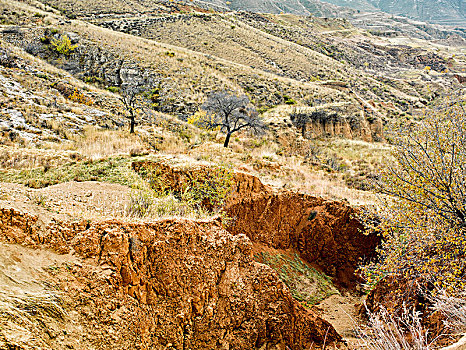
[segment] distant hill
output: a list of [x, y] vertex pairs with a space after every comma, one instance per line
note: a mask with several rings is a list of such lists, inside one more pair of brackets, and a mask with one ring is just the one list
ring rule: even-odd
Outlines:
[[466, 2], [462, 0], [325, 0], [325, 1], [336, 5], [348, 7], [363, 11], [374, 10], [380, 10], [391, 14], [409, 17], [413, 19], [446, 25], [466, 27]]
[[314, 14], [315, 15], [326, 15], [333, 14], [337, 17], [342, 17], [341, 11], [345, 12], [344, 10], [335, 8], [329, 5], [335, 5], [341, 7], [345, 7], [365, 12], [373, 12], [382, 11], [389, 14], [408, 17], [412, 19], [445, 25], [466, 28], [466, 2], [462, 0], [323, 0], [323, 2], [316, 0], [205, 0], [199, 0], [199, 3], [210, 4], [217, 7], [226, 8], [234, 10], [242, 10], [255, 12], [278, 13], [283, 12], [304, 15]]

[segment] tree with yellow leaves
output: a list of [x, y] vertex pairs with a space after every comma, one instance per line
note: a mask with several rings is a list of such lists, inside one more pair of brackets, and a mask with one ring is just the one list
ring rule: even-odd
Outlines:
[[431, 283], [438, 288], [453, 292], [464, 289], [466, 281], [466, 115], [463, 107], [464, 103], [456, 103], [430, 114], [420, 123], [395, 127], [390, 139], [393, 143], [393, 161], [380, 176], [377, 187], [381, 195], [381, 202], [373, 214], [366, 216], [365, 220], [371, 230], [375, 230], [383, 235], [383, 242], [379, 250], [379, 260], [367, 265], [362, 269], [369, 283], [374, 283], [387, 275], [398, 276], [411, 280], [420, 279]]
[[65, 34], [60, 37], [60, 38], [52, 40], [50, 44], [54, 49], [57, 52], [66, 56], [69, 56], [78, 46], [77, 44], [73, 45], [72, 44], [70, 38]]

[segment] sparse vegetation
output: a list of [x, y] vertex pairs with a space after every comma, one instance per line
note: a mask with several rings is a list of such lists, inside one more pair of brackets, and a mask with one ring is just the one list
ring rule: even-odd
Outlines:
[[200, 211], [218, 212], [221, 208], [230, 191], [233, 184], [233, 174], [232, 170], [225, 166], [209, 167], [187, 170], [185, 174], [178, 180], [178, 183], [173, 183], [173, 179], [163, 166], [156, 163], [148, 163], [148, 166], [142, 166], [138, 171], [142, 178], [146, 180], [158, 196], [166, 196], [172, 195], [179, 200]]
[[356, 330], [359, 336], [360, 347], [371, 350], [428, 350], [432, 348], [427, 335], [427, 331], [423, 326], [421, 322], [421, 317], [420, 313], [413, 309], [411, 310], [404, 308], [400, 316], [396, 316], [382, 307], [378, 313], [372, 313], [368, 311], [369, 319], [368, 325], [360, 327]]
[[279, 274], [280, 278], [290, 289], [293, 296], [307, 307], [311, 307], [328, 297], [335, 294], [338, 294], [338, 290], [334, 287], [330, 278], [321, 272], [312, 267], [308, 266], [297, 254], [291, 256], [281, 253], [263, 252], [255, 255], [255, 259], [270, 266]]
[[142, 191], [138, 191], [132, 194], [129, 199], [129, 203], [127, 205], [125, 209], [126, 215], [133, 217], [144, 218], [150, 214], [151, 208], [154, 202], [154, 198], [152, 197], [150, 193]]
[[[393, 158], [399, 166], [383, 173], [381, 181], [384, 204], [372, 222], [385, 236], [379, 259], [364, 269], [371, 284], [387, 274], [425, 279], [446, 289], [445, 299], [435, 301], [437, 309], [448, 310], [451, 329], [464, 331], [464, 302], [461, 294], [452, 305], [451, 291], [464, 289], [464, 219], [463, 138], [463, 117], [438, 119], [443, 123], [423, 130], [435, 118], [428, 118], [418, 125], [421, 109], [432, 109], [436, 102], [459, 85], [451, 76], [464, 69], [464, 61], [459, 49], [442, 42], [432, 44], [395, 37], [383, 41], [338, 19], [238, 12], [205, 14], [203, 10], [181, 2], [111, 2], [67, 2], [52, 0], [29, 2], [0, 0], [0, 22], [3, 26], [0, 41], [0, 198], [5, 208], [16, 207], [48, 224], [78, 225], [83, 236], [94, 230], [95, 221], [122, 230], [122, 237], [141, 222], [149, 232], [161, 218], [175, 218], [173, 222], [205, 227], [214, 226], [214, 235], [202, 233], [200, 240], [207, 240], [210, 259], [220, 245], [232, 243], [234, 257], [218, 270], [216, 288], [227, 297], [242, 302], [251, 288], [235, 276], [250, 263], [251, 248], [256, 259], [277, 271], [270, 275], [271, 288], [285, 294], [279, 296], [301, 313], [281, 281], [287, 285], [293, 297], [312, 311], [327, 312], [318, 302], [342, 300], [349, 296], [333, 287], [332, 280], [300, 258], [292, 246], [277, 251], [260, 240], [225, 233], [216, 218], [226, 219], [222, 209], [232, 189], [234, 171], [252, 173], [262, 180], [252, 198], [270, 190], [285, 196], [290, 190], [364, 206], [375, 202], [371, 179], [378, 180], [384, 160]], [[47, 329], [47, 317], [64, 320], [81, 281], [81, 269], [55, 263], [41, 270], [67, 284], [65, 303], [51, 295], [16, 296], [0, 292], [0, 318], [19, 319], [32, 330], [37, 322]], [[126, 281], [121, 291], [132, 297], [103, 305], [115, 324], [133, 326], [125, 311], [157, 308], [163, 298], [174, 290], [148, 284], [154, 275], [162, 282], [164, 267], [154, 265], [153, 276], [144, 280], [121, 264], [110, 276], [102, 263], [91, 268], [96, 284], [108, 278]], [[427, 349], [427, 335], [419, 325], [423, 316], [410, 309], [400, 319], [386, 310], [370, 316], [369, 332], [361, 336], [368, 349]], [[153, 234], [129, 237], [129, 263], [136, 267], [141, 256], [163, 256], [145, 251]], [[203, 293], [186, 298], [193, 314], [209, 315], [211, 304]], [[68, 238], [47, 231], [46, 223], [32, 239], [34, 247]], [[391, 120], [404, 120], [404, 136], [387, 135], [393, 146], [385, 142], [382, 127]], [[79, 305], [99, 307], [100, 297], [88, 299], [87, 290], [105, 294], [110, 290], [86, 285], [86, 293], [79, 292]], [[299, 225], [319, 225], [323, 217], [319, 208], [309, 208]], [[59, 325], [46, 334], [47, 341], [59, 343], [69, 330]], [[271, 271], [266, 265], [251, 262], [251, 266], [263, 269], [251, 289], [263, 288], [261, 276]], [[203, 264], [194, 250], [186, 255], [192, 272]], [[194, 332], [183, 318], [183, 344]], [[194, 232], [188, 232], [179, 244], [190, 249]], [[141, 320], [152, 336], [159, 334], [149, 319]], [[237, 330], [251, 330], [254, 318], [246, 318]], [[100, 320], [89, 307], [82, 319]], [[277, 211], [272, 200], [257, 210]], [[107, 244], [113, 234], [104, 234], [95, 244]], [[17, 231], [0, 229], [7, 240]], [[181, 342], [164, 340], [163, 346], [175, 347]], [[266, 321], [266, 335], [278, 327]], [[63, 269], [75, 269], [73, 276], [62, 276]], [[255, 346], [270, 345], [258, 336]], [[74, 247], [79, 235], [62, 249]], [[112, 342], [119, 332], [105, 334]], [[331, 326], [321, 336], [325, 344]], [[266, 302], [267, 309], [275, 309], [275, 303]], [[177, 218], [208, 219], [197, 222]], [[136, 170], [136, 162], [148, 165]]]
[[101, 181], [121, 184], [130, 186], [135, 186], [137, 181], [129, 168], [131, 158], [119, 156], [101, 159], [96, 161], [91, 160], [69, 163], [46, 171], [44, 168], [37, 168], [29, 170], [4, 170], [0, 171], [0, 181], [20, 183], [32, 188], [41, 188], [60, 183], [71, 181]]

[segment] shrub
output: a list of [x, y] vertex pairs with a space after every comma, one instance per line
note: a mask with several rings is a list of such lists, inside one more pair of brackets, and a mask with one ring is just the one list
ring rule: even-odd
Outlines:
[[223, 206], [224, 202], [231, 190], [233, 183], [233, 173], [229, 167], [223, 166], [186, 170], [180, 179], [178, 179], [176, 184], [173, 183], [173, 179], [168, 176], [163, 167], [149, 165], [139, 169], [138, 172], [149, 184], [158, 196], [164, 196], [172, 194], [178, 199], [190, 206], [197, 209], [206, 209], [209, 211], [217, 211]]
[[288, 105], [294, 105], [298, 103], [293, 99], [290, 97], [286, 95], [283, 96], [284, 100], [284, 103]]
[[373, 262], [362, 269], [371, 284], [387, 275], [401, 276], [409, 280], [418, 279], [431, 282], [435, 287], [454, 293], [463, 290], [466, 285], [466, 140], [466, 116], [462, 105], [456, 104], [426, 116], [422, 122], [411, 126], [403, 125], [393, 127], [394, 132], [390, 135], [393, 145], [393, 161], [382, 173], [379, 181], [375, 183], [376, 188], [381, 194], [379, 206], [363, 218], [370, 230], [380, 232], [384, 237], [377, 262]]
[[72, 45], [71, 41], [67, 35], [65, 34], [66, 35], [62, 35], [59, 39], [55, 39], [51, 41], [51, 47], [57, 52], [66, 56], [69, 56], [78, 46], [77, 44], [73, 45]]
[[228, 194], [230, 193], [233, 179], [233, 174], [231, 170], [225, 167], [214, 167], [216, 168], [211, 168], [206, 171], [202, 171], [193, 175], [187, 184], [183, 189], [180, 197], [185, 201], [192, 203], [195, 207], [204, 207], [210, 210], [218, 210], [223, 204]]
[[120, 88], [116, 86], [108, 86], [110, 87], [105, 88], [109, 91], [113, 93], [116, 93], [120, 91]]
[[76, 88], [75, 88], [72, 94], [68, 96], [68, 100], [69, 98], [71, 101], [87, 105], [93, 105], [94, 101], [90, 98], [85, 95]]
[[105, 80], [97, 76], [87, 76], [83, 78], [86, 83], [97, 83], [102, 84], [104, 81]]
[[142, 218], [146, 216], [150, 213], [154, 200], [150, 194], [142, 191], [135, 192], [130, 195], [129, 203], [125, 207], [125, 211], [128, 216]]

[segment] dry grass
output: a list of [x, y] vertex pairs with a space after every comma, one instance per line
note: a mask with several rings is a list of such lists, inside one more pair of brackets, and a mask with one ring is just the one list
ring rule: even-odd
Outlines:
[[89, 127], [84, 127], [82, 135], [75, 135], [70, 138], [70, 142], [57, 144], [56, 143], [48, 145], [50, 148], [76, 152], [88, 159], [95, 160], [104, 158], [115, 155], [127, 155], [131, 154], [135, 155], [145, 153], [146, 147], [137, 134], [130, 134], [129, 132], [121, 130], [110, 130], [96, 129], [95, 127], [87, 126]]
[[157, 195], [151, 191], [133, 191], [124, 206], [124, 211], [118, 216], [123, 220], [154, 220], [164, 218], [187, 218], [195, 220], [200, 219], [208, 219], [214, 217], [216, 214], [203, 209], [202, 207], [195, 206], [188, 201], [177, 199], [172, 194], [164, 195]]
[[[282, 96], [292, 91], [291, 97], [303, 100], [320, 97], [322, 106], [343, 106], [349, 101], [347, 93], [315, 83], [299, 82], [289, 77], [277, 76], [285, 71], [290, 74], [326, 69], [321, 74], [329, 74], [335, 77], [347, 77], [344, 64], [311, 50], [251, 27], [238, 17], [227, 15], [211, 15], [208, 21], [195, 16], [190, 23], [190, 30], [182, 30], [186, 24], [180, 22], [168, 23], [163, 32], [168, 43], [161, 43], [109, 30], [81, 21], [73, 21], [60, 29], [79, 32], [82, 37], [90, 40], [103, 49], [120, 55], [142, 67], [150, 69], [170, 78], [179, 90], [188, 89], [185, 98], [191, 101], [202, 101], [205, 92], [215, 87], [225, 86], [238, 91], [252, 83], [255, 90], [249, 92], [252, 96], [263, 93], [271, 96], [275, 92]], [[235, 167], [247, 169], [258, 175], [266, 182], [280, 187], [284, 186], [333, 199], [347, 199], [353, 204], [371, 203], [373, 197], [369, 192], [350, 189], [346, 180], [356, 178], [363, 184], [368, 174], [377, 171], [377, 166], [387, 150], [355, 141], [323, 140], [314, 142], [324, 156], [319, 165], [311, 165], [305, 154], [291, 154], [286, 148], [294, 147], [270, 139], [263, 141], [250, 138], [244, 134], [236, 134], [229, 150], [222, 149], [219, 138], [181, 123], [162, 118], [149, 128], [144, 126], [139, 129], [140, 138], [118, 131], [101, 131], [89, 128], [84, 131], [83, 136], [71, 136], [69, 142], [63, 145], [46, 145], [51, 149], [72, 149], [93, 160], [118, 154], [142, 154], [146, 148], [174, 155], [187, 154], [193, 158], [218, 163], [228, 161]], [[249, 66], [271, 65], [262, 58], [271, 56], [284, 70], [280, 73], [277, 67], [270, 67], [270, 73]], [[283, 25], [297, 25], [295, 16], [272, 17]], [[201, 42], [201, 32], [209, 41], [208, 46]], [[231, 37], [239, 38], [242, 44], [233, 45]], [[25, 6], [14, 0], [9, 6]], [[250, 38], [251, 32], [259, 39], [258, 43]], [[227, 58], [225, 45], [232, 46]], [[190, 49], [209, 53], [210, 57]], [[212, 33], [205, 36], [207, 26]], [[186, 45], [201, 45], [192, 49]], [[75, 105], [73, 110], [77, 111], [82, 107]], [[282, 49], [286, 54], [277, 54]], [[281, 117], [279, 107], [277, 119]], [[289, 112], [287, 106], [282, 112]], [[289, 50], [296, 54], [290, 55]], [[189, 39], [190, 35], [196, 39]]]
[[464, 333], [466, 330], [466, 300], [464, 297], [464, 292], [462, 298], [456, 297], [452, 297], [444, 292], [440, 292], [433, 300], [433, 308], [443, 314], [446, 318], [445, 325], [450, 331], [455, 332], [459, 332]]
[[[422, 325], [422, 321], [420, 313], [414, 310], [404, 308], [399, 316], [393, 314], [381, 306], [379, 313], [373, 313], [366, 309], [369, 319], [367, 326], [358, 326], [356, 332], [359, 337], [359, 348], [364, 348], [370, 350], [420, 350], [439, 349], [440, 347], [434, 343], [442, 336], [464, 334], [466, 327], [466, 301], [464, 298], [452, 297], [440, 290], [435, 296], [428, 297], [432, 303], [432, 310], [441, 313], [445, 319], [444, 323], [446, 327], [446, 334], [442, 334], [437, 338], [429, 340], [427, 329]], [[443, 349], [461, 349], [464, 344], [465, 340], [461, 339], [459, 343]]]
[[[66, 312], [62, 305], [62, 301], [57, 294], [46, 291], [24, 292], [15, 293], [0, 291], [0, 348], [5, 342], [10, 345], [6, 348], [22, 348], [31, 346], [41, 348], [45, 345], [38, 335], [42, 333], [53, 323], [60, 323], [66, 316]], [[51, 334], [51, 330], [47, 331]]]
[[392, 314], [386, 309], [382, 307], [377, 314], [367, 311], [369, 318], [368, 327], [360, 327], [356, 330], [360, 341], [359, 347], [370, 350], [427, 350], [432, 349], [432, 345], [427, 339], [427, 330], [422, 326], [420, 314], [414, 310], [403, 309], [402, 313], [399, 317]]
[[278, 188], [284, 188], [300, 191], [334, 200], [347, 200], [353, 205], [363, 205], [375, 203], [375, 197], [373, 193], [348, 187], [340, 173], [325, 171], [310, 165], [302, 155], [289, 156], [287, 152], [280, 152], [283, 146], [269, 139], [248, 138], [245, 134], [231, 140], [231, 148], [223, 148], [222, 143], [223, 138], [220, 133], [218, 138], [213, 137], [213, 141], [207, 141], [194, 148], [190, 147], [180, 153], [172, 152], [176, 157], [186, 158], [187, 154], [191, 160], [186, 162], [204, 161], [216, 164], [226, 163], [234, 168], [249, 172], [259, 177], [263, 182]]
[[0, 294], [0, 317], [5, 318], [9, 318], [25, 320], [30, 316], [47, 317], [51, 317], [61, 319], [65, 317], [66, 312], [62, 306], [62, 302], [57, 294], [44, 291], [36, 292], [31, 292], [20, 294], [1, 291]]
[[[247, 66], [258, 67], [264, 70], [299, 80], [304, 79], [308, 80], [312, 77], [319, 76], [323, 79], [344, 79], [342, 72], [344, 68], [343, 64], [326, 56], [296, 44], [268, 34], [264, 31], [252, 27], [233, 14], [223, 15], [208, 15], [208, 20], [202, 17], [193, 17], [188, 20], [169, 22], [162, 25], [156, 24], [146, 27], [144, 33], [145, 37], [169, 44], [187, 48], [197, 52], [202, 52]], [[283, 50], [287, 51], [287, 55], [283, 55]]]
[[[67, 258], [45, 250], [40, 251], [16, 245], [0, 243], [0, 282], [2, 287], [0, 291], [0, 348], [51, 348], [49, 344], [44, 343], [44, 339], [53, 339], [43, 337], [43, 335], [58, 335], [57, 330], [63, 330], [69, 315], [66, 310], [65, 301], [62, 294], [53, 288], [51, 284], [40, 283], [49, 275], [46, 271], [52, 272], [56, 271], [56, 267], [69, 262]], [[6, 347], [4, 342], [11, 345]]]
[[71, 162], [80, 160], [82, 157], [76, 151], [61, 151], [47, 150], [35, 148], [21, 148], [13, 146], [0, 146], [0, 169], [31, 169], [40, 167], [47, 168], [56, 167]]
[[[192, 101], [201, 102], [206, 92], [213, 89], [229, 88], [235, 91], [239, 91], [247, 87], [253, 88], [252, 94], [258, 104], [276, 104], [279, 100], [271, 101], [275, 93], [279, 95], [288, 95], [297, 100], [305, 99], [312, 100], [318, 96], [322, 98], [345, 100], [345, 94], [333, 89], [279, 75], [252, 67], [260, 66], [258, 62], [249, 66], [247, 62], [231, 62], [231, 58], [227, 59], [215, 56], [211, 53], [207, 55], [186, 48], [158, 42], [137, 37], [99, 27], [80, 21], [73, 21], [72, 24], [62, 25], [61, 30], [77, 32], [94, 43], [94, 45], [108, 52], [112, 52], [128, 61], [136, 64], [143, 69], [149, 69], [163, 77], [169, 77], [172, 83], [171, 93], [176, 96], [181, 94], [187, 99]], [[299, 54], [300, 60], [299, 64], [308, 64], [307, 55], [311, 55], [316, 69], [322, 66], [316, 61], [329, 60], [329, 67], [331, 59], [308, 50], [305, 55]], [[278, 44], [280, 48], [270, 49], [270, 55], [277, 51], [285, 52], [290, 45], [295, 46], [298, 51], [307, 51], [294, 44], [284, 42]], [[8, 1], [10, 7], [24, 8], [24, 4], [13, 1]], [[275, 39], [264, 38], [271, 43], [264, 46], [270, 48]], [[285, 69], [293, 69], [293, 62], [288, 62]], [[217, 19], [220, 26], [225, 26], [223, 18]], [[248, 29], [242, 29], [243, 37], [247, 38]], [[208, 31], [201, 35], [209, 40]], [[251, 56], [252, 51], [247, 51], [246, 57]], [[260, 32], [262, 36], [268, 37], [264, 32]], [[167, 57], [167, 52], [174, 53]], [[256, 85], [263, 86], [256, 89]]]

